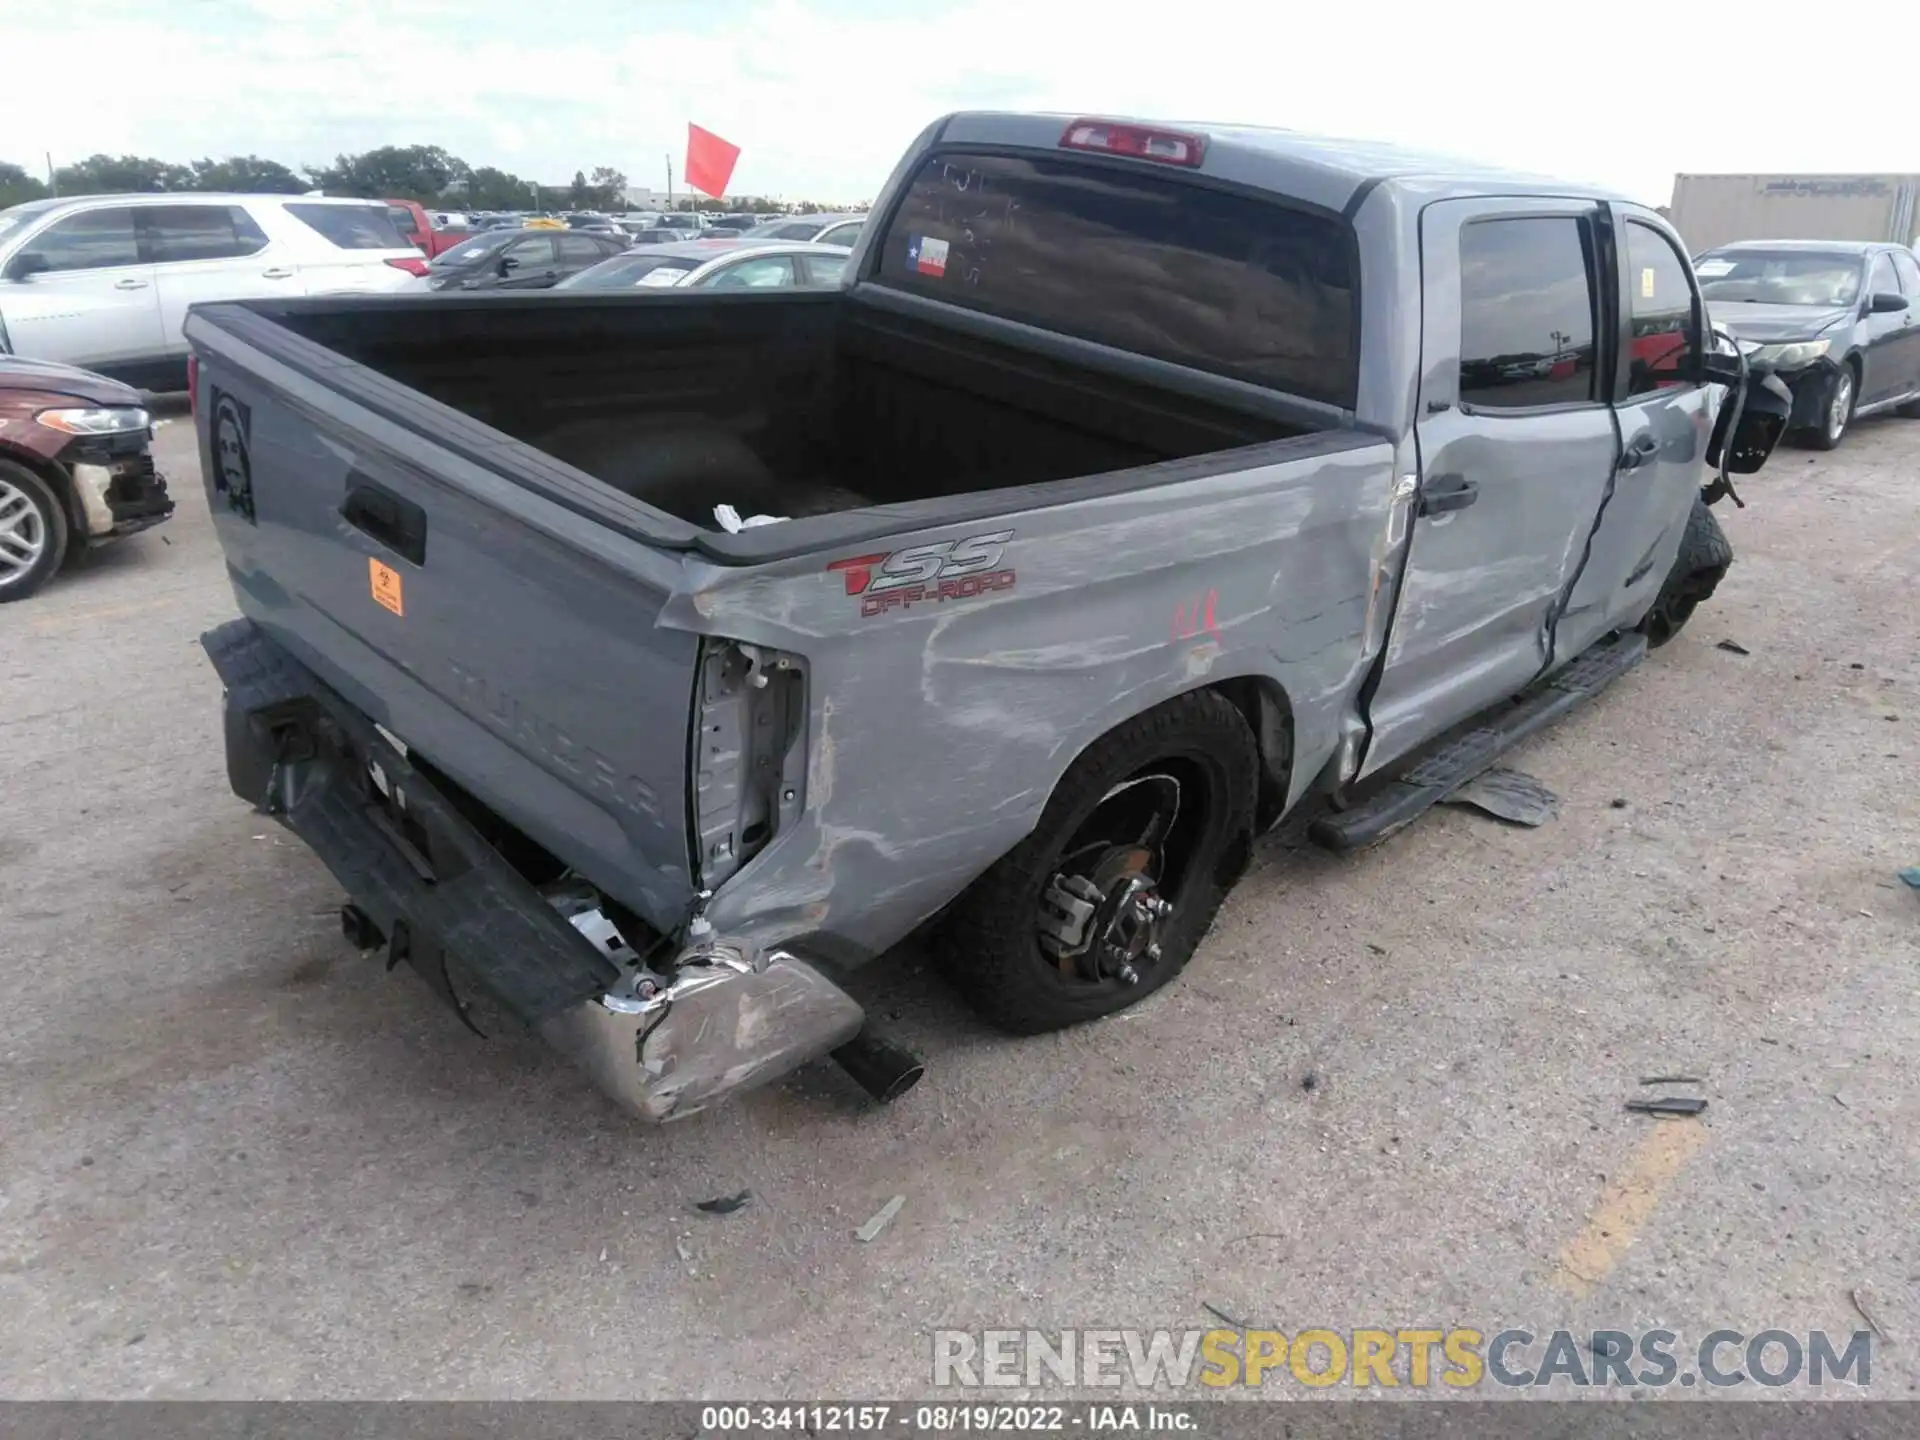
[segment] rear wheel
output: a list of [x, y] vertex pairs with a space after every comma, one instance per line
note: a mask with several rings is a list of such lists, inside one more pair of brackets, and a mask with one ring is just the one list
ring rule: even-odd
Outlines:
[[0, 602], [23, 599], [39, 590], [60, 567], [67, 548], [68, 532], [66, 517], [57, 496], [41, 476], [13, 462], [0, 460]]
[[1013, 1033], [1039, 1033], [1097, 1018], [1127, 1007], [1169, 982], [1188, 962], [1249, 854], [1259, 760], [1251, 732], [1236, 708], [1221, 695], [1205, 690], [1175, 698], [1118, 727], [1089, 748], [1065, 774], [1031, 835], [974, 883], [942, 925], [937, 952], [943, 971], [988, 1020]]
[[1684, 627], [1700, 603], [1711, 597], [1732, 562], [1732, 549], [1706, 502], [1695, 496], [1677, 557], [1654, 605], [1640, 627], [1653, 649], [1665, 644]]

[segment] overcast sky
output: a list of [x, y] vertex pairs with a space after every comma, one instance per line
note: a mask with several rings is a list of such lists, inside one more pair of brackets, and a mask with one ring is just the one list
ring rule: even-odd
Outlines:
[[[1895, 64], [1910, 23], [1891, 0], [1839, 7], [1851, 39], [1819, 42], [1831, 68], [1816, 81], [1804, 78], [1810, 11], [1766, 0], [1733, 6], [1407, 5], [1358, 0], [1301, 7], [1272, 0], [950, 0], [227, 0], [68, 0], [30, 25], [28, 0], [0, 0], [0, 51], [8, 56], [0, 157], [37, 169], [104, 150], [180, 160], [252, 152], [300, 165], [384, 143], [439, 143], [473, 165], [493, 164], [550, 184], [597, 164], [612, 164], [638, 183], [663, 184], [666, 152], [679, 164], [689, 119], [744, 147], [733, 190], [844, 202], [872, 197], [899, 152], [927, 120], [956, 107], [1021, 108], [1236, 121], [1396, 141], [1608, 185], [1653, 204], [1667, 201], [1674, 171], [1920, 170], [1920, 120], [1909, 84], [1874, 80], [1880, 59]], [[1827, 123], [1836, 87], [1846, 87], [1845, 123]]]

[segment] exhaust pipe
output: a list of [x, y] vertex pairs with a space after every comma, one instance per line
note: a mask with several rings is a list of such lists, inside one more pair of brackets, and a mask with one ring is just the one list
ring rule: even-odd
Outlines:
[[891, 1102], [912, 1088], [924, 1074], [924, 1062], [911, 1051], [874, 1033], [871, 1027], [865, 1027], [851, 1040], [831, 1051], [831, 1057], [876, 1101], [883, 1104]]

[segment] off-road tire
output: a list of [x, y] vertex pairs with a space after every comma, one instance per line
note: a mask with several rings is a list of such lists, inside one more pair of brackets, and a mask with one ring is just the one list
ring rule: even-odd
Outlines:
[[[1823, 392], [1819, 423], [1802, 431], [1806, 445], [1814, 450], [1829, 451], [1836, 449], [1851, 431], [1853, 421], [1858, 408], [1860, 374], [1849, 361], [1837, 372]], [[1841, 382], [1842, 375], [1850, 382], [1851, 394], [1845, 418], [1836, 432], [1830, 415], [1835, 389]]]
[[11, 461], [0, 459], [0, 481], [25, 496], [37, 512], [44, 537], [40, 555], [24, 572], [0, 585], [0, 603], [25, 599], [40, 590], [61, 567], [67, 551], [69, 528], [66, 513], [60, 498], [44, 478], [30, 469]]
[[[935, 939], [934, 955], [949, 980], [989, 1022], [1013, 1034], [1037, 1034], [1092, 1020], [1131, 1006], [1168, 983], [1185, 967], [1250, 855], [1260, 762], [1254, 738], [1239, 710], [1217, 692], [1198, 691], [1172, 699], [1119, 726], [1089, 747], [1064, 774], [1033, 832], [978, 879], [949, 912]], [[1040, 948], [1036, 926], [1041, 891], [1054, 874], [1062, 850], [1113, 787], [1158, 761], [1184, 762], [1204, 777], [1207, 794], [1203, 829], [1195, 839], [1174, 914], [1161, 938], [1161, 957], [1133, 986], [1070, 977]]]
[[1698, 605], [1711, 597], [1733, 560], [1732, 548], [1711, 510], [1697, 495], [1693, 500], [1681, 546], [1654, 605], [1639, 627], [1653, 649], [1665, 644], [1684, 627]]

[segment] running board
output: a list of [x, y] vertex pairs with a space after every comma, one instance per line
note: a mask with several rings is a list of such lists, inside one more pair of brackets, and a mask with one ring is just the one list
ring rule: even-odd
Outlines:
[[1557, 721], [1644, 660], [1648, 647], [1644, 634], [1627, 633], [1593, 647], [1539, 687], [1523, 694], [1516, 702], [1493, 710], [1482, 723], [1449, 741], [1354, 807], [1317, 818], [1307, 832], [1314, 842], [1336, 853], [1349, 853], [1378, 842], [1408, 825], [1425, 811], [1491, 767], [1506, 751]]

